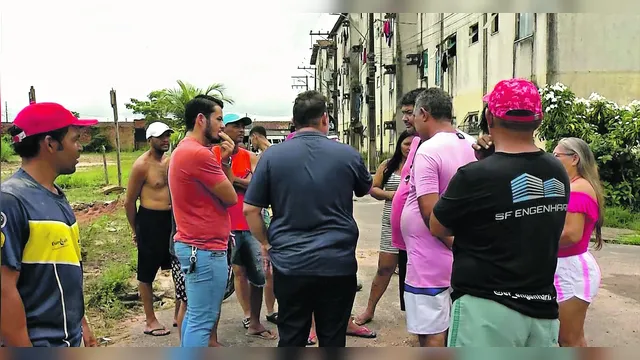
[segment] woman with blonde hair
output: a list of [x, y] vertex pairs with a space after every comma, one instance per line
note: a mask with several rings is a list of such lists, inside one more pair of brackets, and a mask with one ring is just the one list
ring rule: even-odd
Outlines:
[[554, 279], [559, 307], [560, 330], [559, 337], [560, 347], [586, 347], [587, 343], [584, 334], [584, 324], [588, 307], [596, 295], [601, 281], [600, 269], [595, 259], [590, 253], [588, 248], [592, 234], [595, 230], [596, 250], [601, 249], [603, 242], [601, 231], [604, 220], [604, 196], [595, 158], [587, 143], [579, 138], [565, 138], [559, 142], [553, 153], [566, 169], [571, 180], [571, 190], [564, 229], [560, 239], [560, 248], [558, 256], [558, 263]]

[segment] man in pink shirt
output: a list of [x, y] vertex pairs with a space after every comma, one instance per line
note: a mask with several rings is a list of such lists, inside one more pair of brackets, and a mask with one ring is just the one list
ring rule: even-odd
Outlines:
[[[420, 137], [415, 137], [412, 142], [405, 164], [401, 171], [401, 181], [393, 197], [390, 221], [392, 232], [392, 245], [398, 249], [399, 287], [400, 306], [402, 311], [405, 311], [404, 292], [404, 282], [406, 273], [407, 253], [400, 226], [400, 219], [408, 195], [409, 189], [408, 183], [411, 169], [416, 151], [421, 142]], [[417, 88], [404, 95], [400, 102], [402, 115], [407, 131], [411, 133], [415, 133], [414, 120], [413, 112], [417, 96], [425, 90], [425, 88]]]
[[432, 236], [427, 225], [434, 205], [445, 190], [450, 180], [460, 167], [475, 160], [475, 153], [471, 145], [475, 143], [475, 139], [455, 129], [452, 123], [452, 104], [450, 96], [439, 88], [429, 88], [417, 97], [414, 112], [414, 125], [418, 134], [424, 141], [416, 151], [409, 183], [410, 190], [401, 217], [401, 229], [408, 257], [404, 294], [407, 317], [407, 327], [409, 332], [418, 335], [421, 346], [445, 346], [446, 333], [449, 326], [451, 301], [450, 296], [450, 286], [452, 262], [451, 239], [440, 239]]

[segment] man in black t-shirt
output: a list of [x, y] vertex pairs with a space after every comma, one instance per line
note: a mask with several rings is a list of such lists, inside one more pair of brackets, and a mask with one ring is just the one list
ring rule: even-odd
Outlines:
[[564, 225], [570, 187], [568, 175], [556, 158], [535, 147], [533, 135], [542, 120], [541, 100], [535, 84], [523, 79], [511, 79], [500, 82], [484, 99], [488, 104], [486, 115], [491, 136], [495, 146], [495, 153], [482, 160], [460, 168], [449, 184], [448, 188], [434, 208], [430, 220], [430, 230], [437, 237], [455, 236], [453, 246], [454, 259], [452, 273], [453, 303], [448, 346], [557, 346], [559, 326], [554, 277], [557, 262], [558, 244]]

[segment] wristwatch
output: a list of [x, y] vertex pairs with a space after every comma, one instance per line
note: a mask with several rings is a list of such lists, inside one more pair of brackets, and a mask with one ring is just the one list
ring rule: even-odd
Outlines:
[[228, 159], [228, 161], [224, 162], [226, 161], [221, 161], [221, 164], [226, 167], [231, 167], [232, 163], [232, 160], [230, 156]]

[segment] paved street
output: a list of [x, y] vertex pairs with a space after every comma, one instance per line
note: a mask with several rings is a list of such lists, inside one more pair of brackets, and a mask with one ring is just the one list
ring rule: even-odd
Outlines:
[[[602, 270], [603, 282], [599, 293], [588, 314], [586, 326], [586, 334], [591, 346], [621, 346], [640, 345], [640, 247], [616, 245], [606, 245], [603, 250], [595, 253]], [[382, 203], [369, 197], [355, 201], [355, 211], [361, 235], [358, 247], [359, 275], [365, 288], [357, 295], [353, 313], [361, 311], [366, 303], [371, 282], [376, 269]], [[380, 302], [375, 319], [368, 326], [378, 333], [378, 338], [373, 340], [348, 338], [348, 346], [410, 346], [416, 343], [406, 332], [403, 313], [399, 311], [399, 304], [397, 292], [398, 278], [394, 276], [387, 292]], [[219, 341], [228, 346], [275, 346], [276, 342], [263, 341], [245, 336], [241, 323], [242, 313], [234, 295], [223, 304], [222, 313], [219, 330]], [[112, 336], [115, 341], [114, 346], [178, 346], [176, 331], [169, 336], [156, 338], [142, 334], [144, 324], [141, 317], [132, 321], [127, 332], [122, 337]], [[172, 323], [173, 310], [164, 310], [159, 313], [159, 320], [168, 326]], [[275, 328], [271, 324], [264, 322], [270, 328]]]

